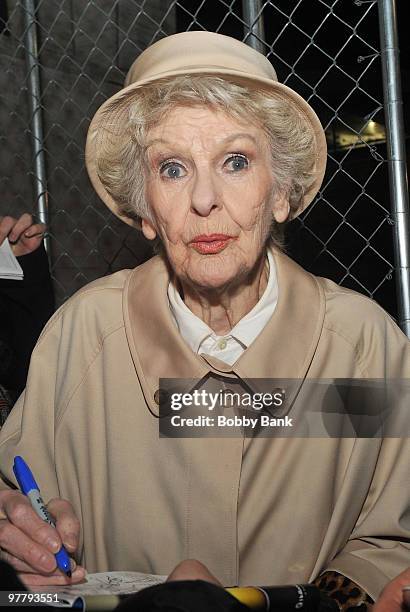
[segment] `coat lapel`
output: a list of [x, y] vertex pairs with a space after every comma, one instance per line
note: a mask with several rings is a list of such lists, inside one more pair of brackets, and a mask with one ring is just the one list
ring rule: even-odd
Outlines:
[[148, 406], [153, 415], [158, 416], [159, 409], [155, 396], [161, 378], [201, 379], [211, 371], [244, 379], [269, 378], [304, 378], [311, 362], [321, 334], [325, 311], [325, 299], [318, 281], [284, 254], [273, 250], [278, 277], [279, 297], [275, 312], [262, 332], [241, 356], [232, 367], [208, 355], [203, 357], [194, 354], [182, 338], [173, 320], [168, 303], [167, 289], [169, 281], [169, 273], [163, 257], [157, 256], [135, 269], [129, 277], [124, 291], [123, 308], [126, 334], [135, 368]]
[[325, 312], [325, 301], [322, 289], [315, 277], [304, 270], [287, 256], [275, 250], [273, 253], [276, 266], [279, 292], [277, 305], [273, 315], [262, 332], [235, 363], [235, 372], [242, 378], [301, 378], [305, 376], [311, 362], [319, 340], [323, 324]]
[[159, 407], [154, 398], [159, 386], [159, 378], [185, 378], [202, 379], [210, 370], [199, 356], [194, 354], [182, 338], [173, 320], [168, 303], [167, 289], [169, 281], [168, 269], [162, 257], [156, 256], [134, 270], [130, 276], [124, 291], [123, 302], [123, 311], [127, 338], [135, 368], [149, 409], [155, 416], [159, 416]]

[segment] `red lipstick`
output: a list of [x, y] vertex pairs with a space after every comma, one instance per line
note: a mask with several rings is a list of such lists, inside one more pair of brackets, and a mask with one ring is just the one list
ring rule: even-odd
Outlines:
[[218, 253], [223, 250], [234, 237], [229, 235], [221, 234], [211, 234], [207, 235], [200, 235], [196, 236], [192, 239], [190, 243], [193, 248], [198, 252], [202, 254], [214, 254]]

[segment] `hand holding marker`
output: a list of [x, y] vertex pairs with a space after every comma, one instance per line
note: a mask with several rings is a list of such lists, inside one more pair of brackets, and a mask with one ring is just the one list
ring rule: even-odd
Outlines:
[[[14, 460], [13, 470], [22, 493], [28, 497], [32, 507], [38, 516], [43, 520], [55, 528], [55, 524], [41, 497], [39, 488], [30, 469], [21, 456], [16, 456]], [[60, 550], [55, 555], [58, 568], [71, 578], [71, 565], [69, 556], [63, 545]]]

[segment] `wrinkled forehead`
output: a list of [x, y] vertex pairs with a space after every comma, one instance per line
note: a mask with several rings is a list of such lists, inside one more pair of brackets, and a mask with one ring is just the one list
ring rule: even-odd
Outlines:
[[170, 146], [175, 146], [179, 148], [186, 147], [199, 150], [209, 150], [238, 142], [250, 144], [257, 148], [266, 148], [267, 140], [262, 127], [249, 121], [245, 122], [223, 110], [202, 105], [194, 106], [176, 106], [171, 109], [154, 125], [149, 128], [146, 135], [146, 148], [147, 152]]

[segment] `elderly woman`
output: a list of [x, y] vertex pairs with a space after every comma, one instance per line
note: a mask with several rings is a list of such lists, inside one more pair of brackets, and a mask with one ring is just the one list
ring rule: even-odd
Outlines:
[[[48, 324], [33, 354], [26, 391], [0, 435], [0, 463], [5, 478], [15, 484], [12, 468], [14, 455], [22, 455], [32, 467], [57, 522], [57, 532], [39, 522], [22, 495], [5, 487], [0, 494], [0, 547], [28, 584], [64, 582], [52, 554], [62, 543], [88, 571], [129, 570], [167, 574], [183, 559], [198, 558], [223, 585], [317, 582], [325, 589], [351, 592], [355, 606], [376, 597], [386, 583], [409, 564], [409, 444], [399, 439], [260, 437], [158, 437], [160, 379], [191, 379], [241, 385], [258, 378], [401, 378], [410, 372], [409, 341], [382, 310], [369, 299], [304, 271], [281, 252], [281, 225], [301, 212], [311, 202], [322, 181], [325, 163], [325, 139], [320, 123], [308, 104], [278, 80], [267, 58], [232, 38], [208, 32], [189, 32], [162, 39], [142, 53], [130, 70], [125, 88], [104, 104], [91, 124], [87, 145], [87, 165], [95, 189], [112, 211], [159, 244], [159, 254], [143, 265], [94, 282], [69, 299]], [[83, 579], [83, 568], [75, 569], [73, 581]], [[349, 592], [340, 596], [345, 606]]]

